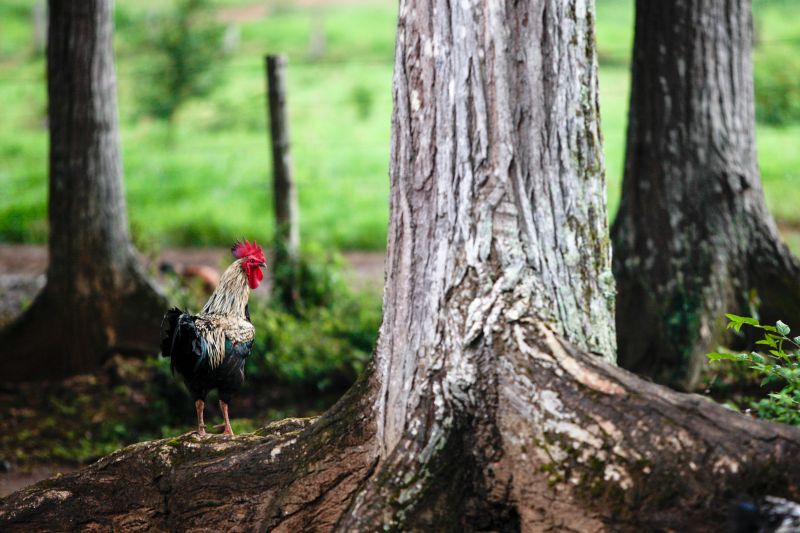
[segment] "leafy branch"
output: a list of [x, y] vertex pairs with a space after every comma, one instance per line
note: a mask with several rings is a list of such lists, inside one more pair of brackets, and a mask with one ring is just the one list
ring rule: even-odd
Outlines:
[[757, 319], [726, 313], [728, 320], [727, 328], [739, 332], [746, 325], [763, 331], [763, 337], [754, 344], [763, 347], [763, 351], [752, 351], [748, 353], [736, 353], [714, 352], [706, 354], [711, 363], [725, 360], [746, 365], [762, 377], [761, 386], [776, 381], [784, 384], [780, 391], [769, 393], [767, 399], [756, 402], [754, 406], [762, 418], [768, 418], [800, 426], [800, 336], [790, 337], [791, 328], [780, 320], [774, 325], [761, 324]]

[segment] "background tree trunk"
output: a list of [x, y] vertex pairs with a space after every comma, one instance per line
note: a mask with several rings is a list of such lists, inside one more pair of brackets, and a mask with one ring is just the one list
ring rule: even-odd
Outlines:
[[781, 318], [789, 323], [800, 321], [800, 267], [780, 239], [775, 224], [766, 208], [757, 167], [751, 51], [753, 37], [750, 0], [674, 0], [658, 2], [639, 0], [636, 5], [636, 25], [626, 163], [621, 206], [613, 227], [614, 271], [618, 286], [617, 323], [620, 365], [663, 382], [686, 387], [694, 386], [705, 360], [704, 354], [735, 339], [725, 337], [725, 312], [759, 316], [769, 323]]
[[112, 0], [51, 0], [49, 4], [48, 71], [49, 123], [50, 128], [49, 247], [50, 258], [46, 286], [28, 310], [2, 334], [4, 379], [27, 379], [60, 376], [96, 368], [113, 352], [156, 352], [158, 348], [158, 326], [166, 304], [143, 271], [131, 243], [127, 224], [118, 136], [116, 90], [112, 43]]
[[170, 530], [197, 528], [286, 531], [590, 531], [717, 530], [734, 497], [772, 492], [788, 496], [800, 495], [800, 429], [751, 420], [697, 396], [681, 395], [614, 367], [613, 299], [599, 135], [592, 6], [580, 1], [500, 4], [401, 1], [394, 88], [391, 210], [383, 325], [374, 361], [352, 390], [318, 420], [279, 422], [250, 437], [200, 439], [194, 435], [131, 446], [82, 471], [19, 492], [0, 503], [0, 526], [6, 529], [104, 528]]

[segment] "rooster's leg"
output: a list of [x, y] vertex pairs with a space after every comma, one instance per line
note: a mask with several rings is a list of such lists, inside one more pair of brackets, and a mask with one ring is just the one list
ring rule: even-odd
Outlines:
[[223, 415], [224, 423], [224, 428], [223, 435], [234, 436], [230, 423], [229, 419], [228, 408], [228, 404], [220, 399], [220, 407]]
[[198, 422], [198, 428], [197, 432], [201, 437], [206, 435], [203, 415], [204, 411], [204, 401], [199, 399], [195, 403]]

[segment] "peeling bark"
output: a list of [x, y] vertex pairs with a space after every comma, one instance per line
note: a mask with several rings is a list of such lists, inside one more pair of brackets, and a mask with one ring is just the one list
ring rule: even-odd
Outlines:
[[157, 330], [166, 302], [147, 276], [136, 257], [129, 235], [122, 179], [117, 120], [116, 88], [112, 44], [112, 2], [108, 0], [81, 1], [51, 0], [49, 7], [48, 70], [49, 123], [50, 129], [49, 247], [50, 257], [46, 286], [26, 312], [0, 334], [0, 343], [3, 347], [2, 370], [5, 379], [20, 380], [63, 376], [96, 368], [113, 353], [152, 353], [158, 349]]
[[374, 361], [353, 389], [318, 420], [278, 422], [253, 436], [199, 440], [191, 436], [134, 445], [81, 472], [51, 480], [12, 495], [0, 504], [0, 526], [5, 530], [118, 528], [162, 531], [198, 528], [288, 531], [544, 531], [716, 531], [731, 502], [741, 495], [800, 496], [800, 429], [752, 420], [697, 396], [680, 394], [644, 381], [614, 365], [613, 298], [598, 121], [592, 4], [552, 0], [535, 4], [401, 2], [394, 88], [391, 210], [383, 323]]
[[764, 200], [756, 159], [752, 61], [752, 24], [750, 0], [673, 0], [666, 2], [637, 1], [637, 9], [627, 153], [621, 205], [613, 227], [614, 269], [618, 290], [616, 318], [620, 365], [661, 382], [691, 388], [697, 381], [707, 353], [722, 345], [742, 347], [725, 329], [724, 312], [759, 316], [765, 321], [800, 321], [800, 265], [782, 242]]

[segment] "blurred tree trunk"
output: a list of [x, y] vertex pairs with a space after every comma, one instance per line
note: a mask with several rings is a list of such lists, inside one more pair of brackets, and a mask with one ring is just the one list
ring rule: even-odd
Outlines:
[[612, 232], [614, 248], [614, 272], [618, 285], [617, 318], [619, 362], [623, 367], [673, 385], [692, 387], [697, 381], [707, 353], [722, 344], [743, 343], [726, 335], [724, 312], [759, 316], [768, 323], [780, 319], [800, 326], [800, 267], [780, 238], [765, 204], [756, 158], [752, 60], [752, 24], [750, 0], [681, 0], [659, 1], [639, 0], [636, 5], [636, 27], [626, 163], [621, 204]]
[[49, 4], [49, 26], [47, 55], [50, 141], [49, 222], [49, 263], [46, 286], [28, 310], [1, 335], [4, 354], [1, 362], [3, 379], [12, 380], [57, 377], [96, 368], [113, 352], [157, 352], [158, 328], [166, 303], [144, 273], [131, 243], [127, 223], [119, 148], [115, 77], [112, 43], [112, 0], [51, 0]]
[[719, 527], [733, 497], [776, 491], [792, 497], [800, 494], [800, 429], [752, 420], [699, 397], [678, 394], [614, 367], [613, 296], [598, 115], [592, 3], [549, 0], [539, 3], [457, 3], [402, 0], [397, 38], [391, 171], [391, 207], [383, 324], [374, 360], [359, 382], [320, 419], [276, 422], [251, 437], [200, 439], [193, 434], [129, 447], [80, 472], [42, 483], [6, 498], [0, 505], [0, 526], [6, 530], [98, 529], [169, 530], [204, 529], [293, 531], [598, 531], [713, 530]]

